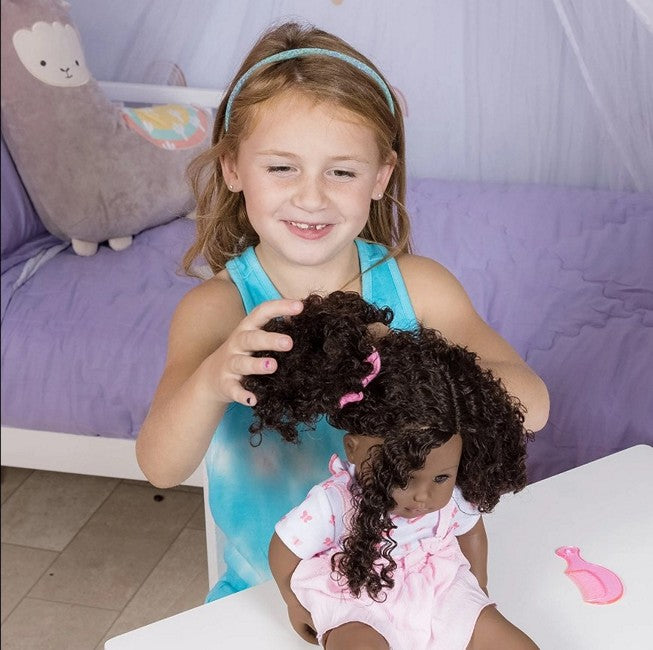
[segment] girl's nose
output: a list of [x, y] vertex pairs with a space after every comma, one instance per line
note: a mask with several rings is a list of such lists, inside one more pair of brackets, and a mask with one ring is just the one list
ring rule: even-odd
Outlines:
[[297, 185], [293, 200], [295, 205], [299, 208], [308, 212], [316, 212], [324, 208], [326, 204], [326, 198], [321, 179], [306, 176]]

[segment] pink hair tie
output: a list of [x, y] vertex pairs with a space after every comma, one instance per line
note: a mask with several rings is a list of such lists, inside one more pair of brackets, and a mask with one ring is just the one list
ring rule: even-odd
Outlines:
[[[367, 386], [379, 373], [381, 366], [380, 356], [377, 350], [376, 349], [364, 360], [372, 364], [373, 368], [371, 372], [367, 376], [363, 378], [361, 383], [363, 387]], [[344, 407], [347, 404], [361, 401], [364, 397], [363, 392], [349, 392], [342, 396], [339, 401], [340, 408]]]

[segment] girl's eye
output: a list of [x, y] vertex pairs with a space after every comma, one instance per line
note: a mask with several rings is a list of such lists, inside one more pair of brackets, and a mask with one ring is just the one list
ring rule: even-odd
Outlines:
[[267, 168], [267, 172], [270, 173], [287, 173], [293, 170], [290, 166], [282, 165], [278, 165], [276, 166], [268, 166]]
[[355, 178], [356, 174], [353, 172], [346, 170], [334, 170], [333, 173], [337, 178]]
[[440, 484], [445, 482], [449, 479], [449, 475], [437, 475], [433, 480], [433, 482]]

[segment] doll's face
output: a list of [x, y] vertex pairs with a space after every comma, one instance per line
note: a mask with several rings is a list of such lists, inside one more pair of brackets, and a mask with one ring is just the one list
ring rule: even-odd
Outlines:
[[431, 450], [427, 457], [423, 468], [414, 472], [411, 476], [405, 489], [396, 489], [392, 495], [396, 505], [391, 514], [407, 518], [415, 518], [443, 508], [451, 499], [456, 481], [462, 450], [462, 438], [457, 433], [441, 446]]
[[[462, 438], [457, 433], [441, 446], [431, 450], [427, 456], [423, 468], [413, 473], [405, 489], [395, 489], [391, 495], [397, 505], [390, 514], [406, 518], [415, 518], [443, 508], [451, 499], [456, 481], [462, 450]], [[368, 458], [372, 447], [383, 444], [383, 438], [371, 436], [353, 436], [348, 434], [343, 438], [348, 460], [356, 465], [358, 470]]]

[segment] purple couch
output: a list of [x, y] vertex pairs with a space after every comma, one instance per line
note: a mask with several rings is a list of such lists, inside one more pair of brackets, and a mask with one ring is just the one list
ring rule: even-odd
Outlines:
[[[458, 276], [481, 314], [509, 340], [547, 382], [552, 399], [551, 420], [530, 448], [531, 480], [539, 479], [638, 443], [653, 444], [653, 236], [653, 195], [553, 187], [460, 183], [424, 179], [411, 182], [408, 197], [417, 252], [440, 260]], [[131, 247], [119, 253], [102, 247], [94, 257], [79, 257], [44, 231], [2, 142], [2, 426], [133, 440], [144, 418], [164, 362], [168, 326], [175, 304], [197, 282], [178, 273], [180, 257], [192, 239], [194, 225], [184, 218], [139, 234]]]
[[29, 200], [3, 141], [2, 146], [2, 369], [5, 379], [2, 383], [2, 424], [21, 428], [117, 438], [135, 438], [146, 412], [164, 363], [168, 325], [176, 303], [197, 281], [178, 273], [179, 261], [194, 236], [194, 223], [184, 217], [139, 234], [129, 248], [118, 253], [103, 245], [93, 257], [78, 257], [72, 249], [46, 233]]

